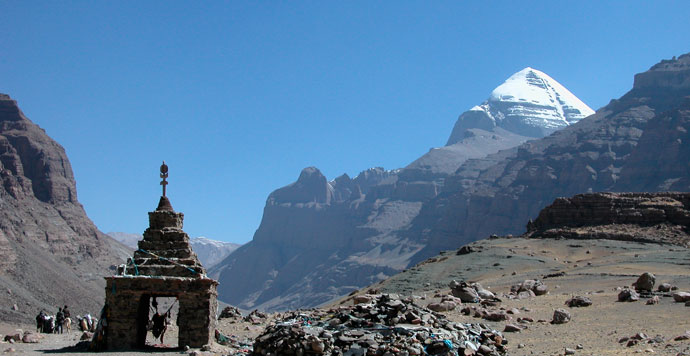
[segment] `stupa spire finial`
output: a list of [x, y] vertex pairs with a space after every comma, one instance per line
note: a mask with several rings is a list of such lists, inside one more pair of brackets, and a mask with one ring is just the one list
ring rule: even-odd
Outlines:
[[162, 185], [162, 196], [165, 197], [166, 195], [166, 187], [168, 183], [166, 179], [167, 179], [168, 175], [168, 167], [165, 162], [164, 160], [162, 164], [160, 167], [160, 176], [162, 180], [159, 185]]

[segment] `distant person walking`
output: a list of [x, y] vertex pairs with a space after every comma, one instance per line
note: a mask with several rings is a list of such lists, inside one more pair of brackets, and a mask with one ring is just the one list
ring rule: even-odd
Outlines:
[[37, 331], [40, 332], [45, 332], [45, 328], [44, 325], [45, 321], [47, 318], [47, 316], [44, 310], [41, 310], [37, 316], [36, 315]]
[[63, 325], [64, 327], [67, 331], [67, 333], [70, 333], [71, 329], [71, 322], [72, 324], [71, 314], [69, 310], [67, 305], [65, 305], [62, 311], [63, 311], [64, 320]]
[[64, 315], [63, 309], [60, 307], [58, 312], [56, 315], [56, 328], [54, 332], [57, 333], [61, 334], [63, 333]]

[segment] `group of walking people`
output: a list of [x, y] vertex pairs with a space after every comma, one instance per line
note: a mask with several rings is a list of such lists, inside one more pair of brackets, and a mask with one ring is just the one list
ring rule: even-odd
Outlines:
[[42, 309], [36, 317], [37, 331], [45, 333], [57, 333], [62, 334], [65, 330], [70, 331], [72, 319], [70, 311], [67, 305], [60, 307], [56, 315], [52, 316], [48, 314]]

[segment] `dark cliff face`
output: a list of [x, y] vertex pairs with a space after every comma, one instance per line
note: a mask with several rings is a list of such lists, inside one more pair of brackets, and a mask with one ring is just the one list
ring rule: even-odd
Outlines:
[[366, 238], [375, 234], [375, 228], [366, 226], [370, 212], [375, 211], [374, 202], [366, 199], [362, 189], [369, 189], [390, 176], [390, 172], [375, 168], [363, 172], [353, 179], [343, 175], [330, 182], [314, 167], [304, 168], [296, 182], [275, 191], [268, 197], [261, 223], [251, 242], [244, 245], [210, 270], [211, 275], [219, 277], [219, 299], [247, 309], [256, 308], [274, 309], [295, 308], [322, 303], [336, 296], [350, 292], [362, 283], [371, 283], [377, 280], [374, 276], [380, 273], [391, 275], [395, 270], [385, 265], [365, 263], [350, 259], [352, 255], [373, 248], [373, 243]]
[[637, 75], [634, 88], [618, 100], [614, 100], [594, 115], [549, 136], [482, 159], [468, 161], [451, 177], [446, 180], [445, 190], [436, 198], [423, 207], [407, 236], [421, 236], [428, 246], [414, 258], [418, 261], [435, 254], [440, 250], [453, 248], [491, 234], [519, 234], [523, 232], [525, 222], [536, 217], [541, 209], [558, 197], [594, 191], [657, 191], [669, 189], [688, 190], [688, 177], [687, 160], [675, 161], [687, 155], [688, 142], [683, 140], [685, 136], [687, 111], [685, 107], [690, 90], [690, 56], [684, 55], [663, 65], [656, 65], [647, 72]]
[[47, 136], [44, 131], [27, 119], [18, 107], [15, 101], [10, 99], [8, 95], [1, 95], [0, 100], [0, 161], [2, 168], [3, 187], [7, 193], [18, 199], [25, 198], [35, 198], [41, 201], [58, 204], [63, 203], [73, 203], [77, 201], [75, 185], [71, 167], [64, 150], [61, 146]]
[[105, 276], [109, 266], [120, 262], [119, 253], [126, 251], [121, 246], [97, 230], [77, 200], [76, 185], [70, 164], [63, 148], [48, 136], [45, 131], [26, 118], [18, 107], [16, 102], [6, 95], [0, 95], [0, 178], [2, 182], [0, 189], [0, 263], [3, 272], [0, 276], [0, 283], [12, 290], [12, 294], [2, 293], [3, 305], [21, 304], [19, 311], [0, 312], [2, 320], [28, 320], [41, 308], [81, 300], [90, 313], [95, 313], [102, 302], [104, 282], [96, 276]]
[[686, 97], [684, 101], [678, 108], [659, 114], [649, 121], [637, 145], [622, 168], [620, 176], [616, 186], [628, 188], [632, 191], [690, 191], [690, 97]]

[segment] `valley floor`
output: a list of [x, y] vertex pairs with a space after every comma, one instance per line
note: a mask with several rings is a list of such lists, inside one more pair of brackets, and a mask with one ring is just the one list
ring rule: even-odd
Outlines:
[[[679, 291], [690, 291], [690, 249], [675, 246], [604, 240], [559, 240], [508, 238], [481, 240], [470, 245], [474, 251], [460, 256], [454, 251], [448, 251], [387, 280], [362, 290], [357, 294], [364, 294], [370, 289], [378, 289], [380, 293], [396, 293], [413, 296], [417, 305], [425, 306], [450, 293], [448, 285], [451, 280], [479, 282], [503, 301], [495, 308], [516, 309], [520, 314], [512, 314], [513, 321], [492, 322], [464, 314], [460, 311], [466, 307], [480, 307], [475, 303], [465, 303], [455, 310], [442, 313], [451, 320], [464, 323], [481, 323], [502, 332], [507, 324], [514, 324], [518, 318], [532, 318], [533, 322], [525, 323], [527, 328], [519, 332], [505, 332], [509, 355], [564, 355], [566, 348], [574, 349], [576, 355], [629, 355], [637, 353], [650, 353], [664, 355], [690, 355], [690, 340], [673, 340], [677, 337], [690, 332], [690, 308], [668, 296], [660, 295], [660, 303], [647, 306], [645, 297], [636, 302], [618, 302], [617, 297], [621, 287], [632, 285], [641, 273], [650, 272], [656, 276], [656, 285], [666, 282], [679, 287]], [[0, 351], [12, 355], [74, 354], [69, 348], [77, 343], [80, 333], [73, 332], [68, 335], [45, 335], [38, 344], [1, 344]], [[234, 339], [248, 343], [279, 315], [273, 314], [267, 319], [254, 324], [238, 319], [220, 319], [218, 330]], [[549, 294], [526, 299], [511, 299], [507, 297], [512, 286], [527, 279], [541, 279], [549, 288]], [[139, 352], [106, 352], [99, 355], [172, 355], [189, 354], [180, 350], [153, 349]], [[572, 320], [566, 324], [556, 325], [550, 323], [554, 310], [562, 307], [570, 312]], [[573, 295], [587, 296], [593, 303], [590, 307], [570, 308], [563, 304]], [[243, 348], [228, 348], [214, 343], [211, 352], [198, 354], [216, 355], [240, 354]], [[645, 333], [650, 338], [630, 347], [619, 339]], [[352, 305], [352, 295], [323, 308]], [[12, 325], [1, 325], [0, 332], [4, 335], [17, 329]], [[559, 274], [559, 276], [543, 278], [550, 274]], [[174, 339], [174, 334], [169, 334], [170, 341]], [[647, 342], [655, 337], [657, 342]]]
[[[620, 287], [632, 285], [643, 272], [650, 272], [656, 276], [656, 285], [666, 282], [679, 287], [679, 291], [690, 291], [690, 249], [668, 245], [602, 240], [587, 240], [500, 238], [479, 241], [471, 244], [475, 252], [461, 255], [448, 251], [372, 287], [383, 293], [392, 292], [419, 296], [418, 304], [423, 305], [439, 301], [440, 296], [450, 294], [448, 285], [451, 280], [478, 282], [493, 292], [503, 301], [497, 308], [520, 310], [510, 321], [493, 322], [464, 315], [459, 311], [466, 306], [479, 306], [472, 303], [465, 303], [456, 310], [444, 313], [450, 320], [466, 323], [482, 323], [502, 332], [508, 323], [515, 324], [517, 318], [527, 317], [534, 320], [524, 331], [503, 333], [509, 341], [509, 355], [563, 355], [566, 348], [574, 349], [577, 355], [628, 355], [639, 352], [673, 355], [690, 355], [690, 340], [673, 341], [673, 339], [690, 331], [690, 307], [674, 301], [670, 295], [660, 297], [659, 305], [646, 305], [645, 297], [636, 302], [617, 302]], [[549, 294], [526, 299], [509, 299], [510, 287], [527, 279], [541, 279], [549, 288]], [[660, 335], [664, 341], [652, 344], [642, 342], [630, 347], [618, 342], [622, 338], [632, 336], [644, 332], [650, 339]], [[570, 312], [572, 319], [569, 323], [558, 325], [550, 324], [554, 309], [563, 308]], [[593, 303], [590, 307], [570, 308], [563, 304], [573, 295], [587, 296]], [[544, 279], [543, 276], [561, 272], [565, 275]], [[349, 303], [350, 297], [340, 302]]]

